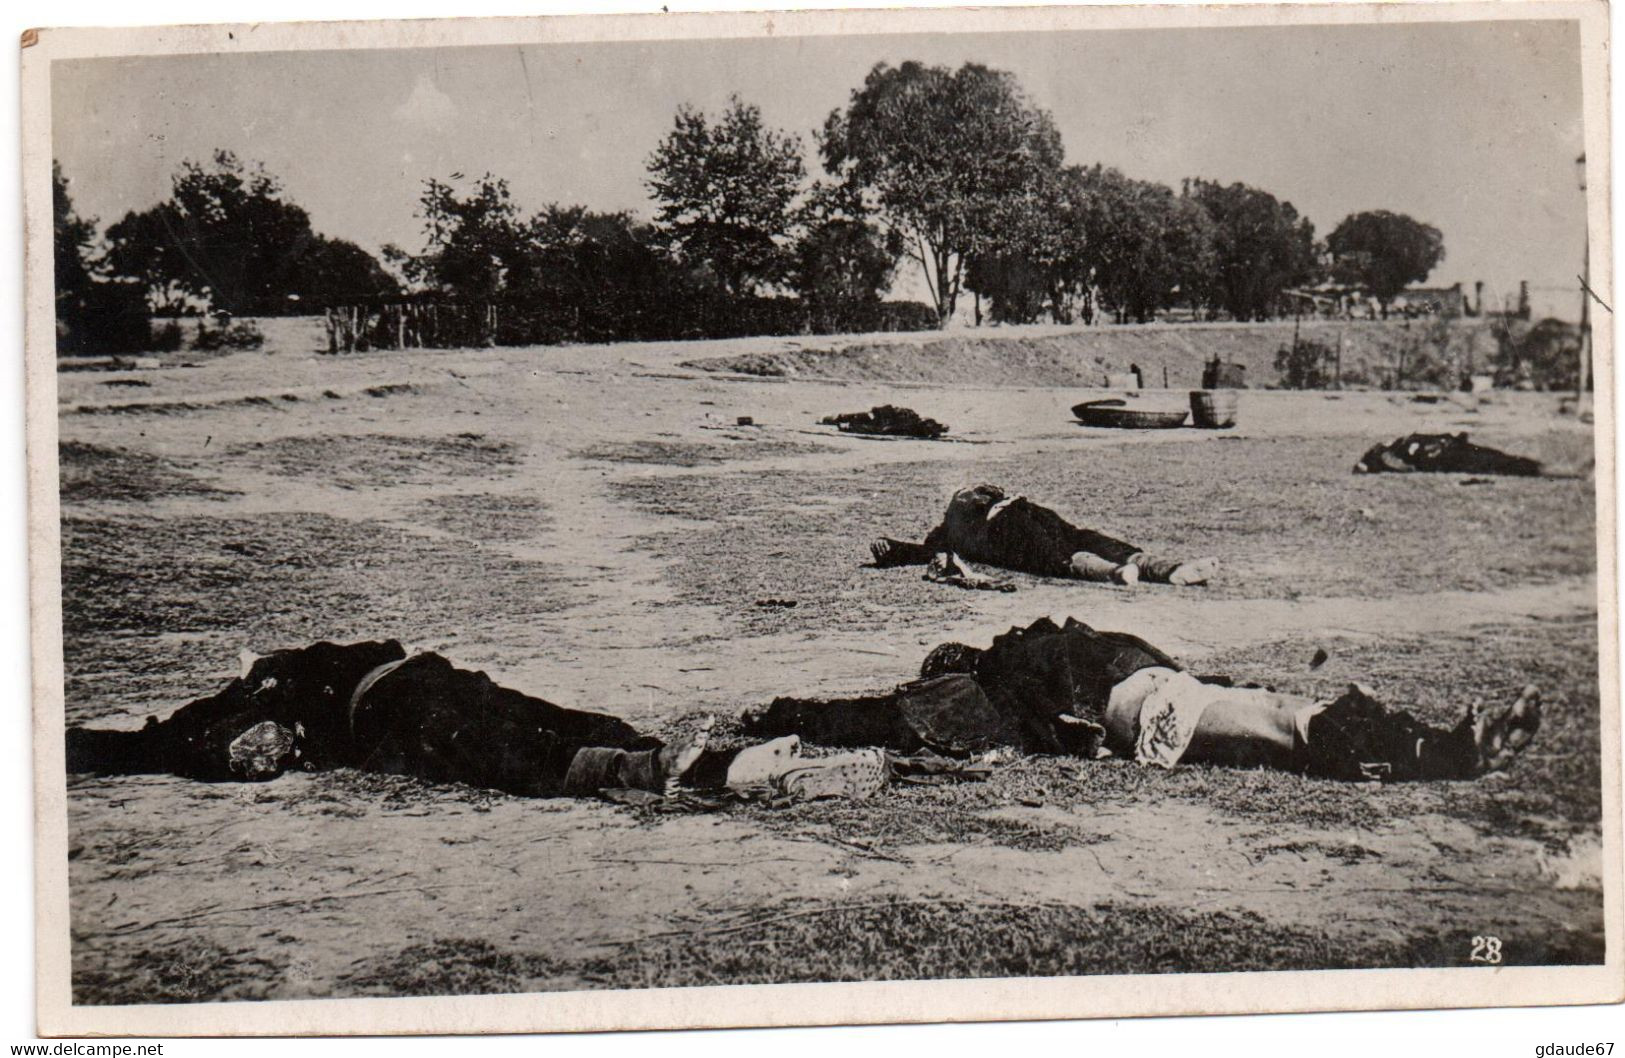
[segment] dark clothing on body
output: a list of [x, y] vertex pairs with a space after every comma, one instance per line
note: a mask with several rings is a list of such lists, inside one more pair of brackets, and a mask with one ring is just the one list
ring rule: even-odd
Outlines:
[[[905, 754], [925, 748], [952, 754], [982, 751], [994, 745], [1012, 745], [1031, 753], [1094, 755], [1112, 686], [1146, 667], [1183, 668], [1178, 662], [1136, 636], [1099, 631], [1071, 618], [1062, 627], [1047, 618], [1000, 635], [982, 652], [949, 643], [932, 652], [922, 669], [923, 679], [885, 695], [821, 701], [795, 698], [776, 698], [763, 713], [746, 719], [746, 732], [767, 738], [796, 733], [811, 743], [841, 746], [879, 745]], [[948, 672], [935, 662], [950, 653], [956, 658]], [[1059, 719], [1064, 714], [1090, 722], [1086, 725], [1070, 724]]]
[[1053, 510], [1017, 496], [985, 524], [984, 532], [975, 537], [958, 531], [946, 521], [933, 529], [923, 544], [929, 551], [952, 551], [969, 560], [1021, 572], [1050, 577], [1069, 577], [1073, 573], [1072, 558], [1078, 552], [1088, 552], [1119, 566], [1143, 551], [1138, 547], [1093, 530], [1075, 526]]
[[1541, 476], [1544, 468], [1539, 461], [1506, 453], [1469, 442], [1467, 433], [1447, 434], [1417, 434], [1405, 436], [1387, 445], [1377, 445], [1368, 450], [1355, 465], [1355, 473], [1423, 472], [1518, 476]]
[[1473, 778], [1476, 774], [1476, 746], [1467, 722], [1449, 731], [1420, 722], [1407, 712], [1390, 710], [1355, 686], [1309, 720], [1307, 741], [1300, 749], [1296, 769], [1315, 777], [1352, 781], [1405, 781]]
[[[1096, 630], [1072, 618], [1059, 627], [1047, 618], [998, 636], [985, 651], [950, 643], [935, 648], [922, 667], [923, 679], [885, 695], [825, 701], [777, 698], [762, 715], [747, 718], [746, 731], [765, 736], [800, 735], [810, 743], [842, 746], [881, 745], [905, 754], [927, 749], [950, 754], [978, 753], [994, 745], [1013, 745], [1028, 753], [1067, 754], [1093, 758], [1101, 747], [1107, 706], [1114, 687], [1145, 668], [1184, 669], [1177, 661], [1136, 636]], [[1350, 781], [1398, 781], [1469, 778], [1476, 774], [1474, 740], [1467, 724], [1449, 731], [1420, 722], [1405, 711], [1392, 711], [1353, 686], [1309, 720], [1307, 744], [1299, 747], [1292, 766], [1309, 776]], [[1228, 676], [1197, 676], [1201, 682], [1229, 686]], [[1062, 716], [1078, 718], [1086, 723], [1067, 723]]]
[[843, 432], [866, 435], [895, 436], [935, 439], [948, 432], [949, 428], [936, 420], [924, 417], [910, 408], [883, 405], [866, 412], [846, 413], [829, 416], [821, 420], [821, 424], [834, 425]]
[[436, 653], [408, 656], [394, 640], [340, 645], [324, 642], [300, 649], [280, 651], [255, 660], [247, 676], [137, 731], [67, 729], [67, 767], [69, 772], [170, 773], [213, 782], [245, 777], [231, 769], [229, 744], [253, 726], [269, 720], [296, 733], [301, 765], [313, 769], [344, 767], [473, 785], [527, 796], [552, 796], [564, 792], [564, 779], [578, 750], [590, 747], [631, 751], [657, 750], [661, 744], [611, 716], [567, 709], [498, 685], [482, 672], [459, 669]]

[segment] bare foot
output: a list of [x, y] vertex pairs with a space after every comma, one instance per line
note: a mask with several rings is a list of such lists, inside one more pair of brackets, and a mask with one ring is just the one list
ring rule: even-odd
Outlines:
[[892, 563], [892, 555], [895, 550], [893, 541], [886, 538], [882, 538], [873, 542], [870, 546], [871, 553], [876, 566], [884, 568]]
[[1482, 712], [1473, 717], [1472, 729], [1479, 771], [1483, 773], [1504, 769], [1529, 744], [1540, 727], [1542, 699], [1540, 690], [1535, 685], [1527, 685], [1513, 705], [1492, 719]]
[[1204, 585], [1219, 572], [1219, 561], [1212, 557], [1204, 557], [1181, 563], [1169, 577], [1169, 583], [1178, 586]]
[[714, 718], [708, 715], [702, 719], [694, 732], [663, 747], [658, 754], [657, 765], [664, 784], [664, 791], [668, 797], [675, 792], [680, 779], [701, 757], [708, 745], [710, 733], [714, 724]]
[[1117, 568], [1113, 573], [1113, 577], [1116, 582], [1125, 586], [1137, 586], [1140, 581], [1140, 571], [1138, 566], [1131, 562]]

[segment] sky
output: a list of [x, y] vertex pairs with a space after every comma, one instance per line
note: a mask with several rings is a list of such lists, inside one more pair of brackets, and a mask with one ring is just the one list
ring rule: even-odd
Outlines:
[[60, 61], [53, 70], [53, 146], [79, 211], [106, 224], [166, 198], [177, 165], [224, 148], [268, 166], [321, 232], [376, 250], [385, 243], [421, 248], [421, 221], [413, 215], [424, 179], [490, 172], [507, 178], [526, 211], [556, 202], [652, 215], [644, 165], [683, 102], [717, 113], [732, 93], [760, 106], [768, 123], [802, 136], [811, 170], [817, 167], [813, 133], [877, 62], [982, 63], [1013, 72], [1034, 102], [1054, 115], [1070, 163], [1103, 164], [1177, 188], [1184, 177], [1246, 182], [1293, 203], [1323, 237], [1351, 212], [1380, 208], [1407, 213], [1442, 230], [1447, 256], [1428, 283], [1486, 282], [1489, 297], [1514, 297], [1519, 280], [1529, 280], [1538, 303], [1560, 311], [1572, 296], [1584, 251], [1584, 204], [1573, 163], [1583, 149], [1578, 27], [1558, 20], [1469, 23], [854, 36], [167, 56]]

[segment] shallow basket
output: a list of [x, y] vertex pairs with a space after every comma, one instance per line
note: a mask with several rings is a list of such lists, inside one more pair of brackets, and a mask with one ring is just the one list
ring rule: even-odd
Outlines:
[[1184, 425], [1187, 415], [1185, 411], [1160, 411], [1128, 409], [1121, 400], [1106, 400], [1081, 403], [1073, 407], [1073, 413], [1084, 426], [1126, 429], [1162, 429], [1177, 428]]
[[1232, 390], [1192, 390], [1189, 396], [1193, 425], [1202, 428], [1216, 429], [1233, 427], [1237, 419], [1238, 396]]

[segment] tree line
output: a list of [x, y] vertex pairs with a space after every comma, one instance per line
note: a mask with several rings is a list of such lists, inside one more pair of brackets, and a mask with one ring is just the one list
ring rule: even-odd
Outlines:
[[[1176, 190], [1099, 165], [1068, 164], [1056, 124], [1009, 73], [970, 62], [956, 69], [907, 62], [878, 65], [811, 137], [820, 173], [809, 174], [807, 149], [799, 135], [766, 126], [759, 108], [735, 96], [715, 116], [684, 105], [646, 162], [646, 186], [656, 207], [652, 219], [556, 203], [527, 214], [501, 176], [429, 178], [416, 205], [424, 240], [416, 251], [384, 246], [381, 261], [352, 243], [319, 234], [272, 174], [227, 152], [181, 165], [166, 201], [121, 218], [98, 240], [95, 222], [76, 215], [63, 174], [55, 170], [58, 331], [93, 333], [97, 317], [212, 311], [242, 316], [307, 313], [333, 303], [412, 297], [503, 306], [495, 340], [505, 343], [647, 339], [941, 327], [968, 303], [977, 322], [1145, 322], [1172, 308], [1206, 319], [1264, 320], [1289, 311], [1290, 290], [1330, 279], [1366, 290], [1385, 307], [1406, 285], [1423, 280], [1445, 255], [1438, 229], [1400, 214], [1376, 210], [1348, 216], [1323, 242], [1292, 205], [1261, 189], [1192, 178]], [[887, 302], [886, 296], [902, 268], [917, 269], [931, 304]]]

